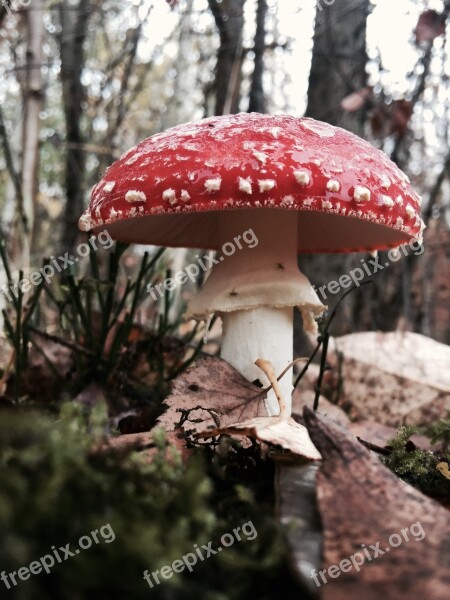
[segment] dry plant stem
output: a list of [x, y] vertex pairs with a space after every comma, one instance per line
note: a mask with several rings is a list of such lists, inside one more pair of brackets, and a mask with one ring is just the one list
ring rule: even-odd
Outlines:
[[[292, 367], [301, 362], [307, 362], [309, 359], [307, 357], [303, 357], [294, 360], [285, 368], [277, 378], [277, 381], [280, 381], [284, 376]], [[270, 386], [266, 388], [262, 391], [268, 391], [273, 386]]]
[[78, 344], [73, 343], [63, 339], [55, 335], [50, 334], [37, 328], [33, 326], [29, 326], [30, 331], [43, 338], [54, 343], [85, 354], [91, 357], [95, 355], [94, 351], [88, 349]]
[[264, 373], [269, 381], [276, 397], [278, 401], [279, 407], [279, 418], [288, 418], [290, 413], [286, 405], [285, 401], [283, 397], [278, 383], [276, 374], [272, 364], [268, 361], [264, 359], [258, 359], [255, 363]]

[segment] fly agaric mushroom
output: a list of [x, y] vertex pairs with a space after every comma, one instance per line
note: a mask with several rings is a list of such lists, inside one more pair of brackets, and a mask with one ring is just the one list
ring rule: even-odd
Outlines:
[[[250, 113], [211, 118], [178, 126], [152, 136], [127, 152], [107, 170], [102, 180], [93, 188], [90, 205], [79, 221], [79, 227], [85, 231], [107, 230], [113, 239], [133, 243], [218, 250], [222, 254], [202, 290], [190, 303], [186, 316], [205, 320], [214, 312], [223, 320], [223, 336], [221, 356], [251, 381], [262, 378], [255, 363], [258, 358], [269, 359], [278, 374], [293, 360], [293, 307], [300, 307], [306, 328], [312, 329], [316, 317], [325, 310], [308, 280], [297, 268], [298, 253], [370, 252], [395, 247], [421, 236], [424, 226], [420, 216], [420, 197], [412, 190], [408, 178], [383, 153], [349, 132], [308, 118]], [[254, 248], [245, 247], [227, 255], [227, 243], [236, 243], [248, 229], [255, 233], [259, 244]], [[270, 415], [280, 412], [272, 390], [266, 403]], [[284, 377], [280, 391], [289, 403], [292, 383]]]

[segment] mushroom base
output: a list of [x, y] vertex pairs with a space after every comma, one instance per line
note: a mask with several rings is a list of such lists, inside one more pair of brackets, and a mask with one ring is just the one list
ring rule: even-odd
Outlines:
[[[264, 373], [254, 364], [256, 360], [262, 358], [270, 360], [278, 376], [293, 360], [293, 307], [283, 308], [262, 307], [251, 310], [241, 310], [220, 314], [223, 324], [223, 335], [221, 357], [233, 366], [250, 382], [258, 380], [264, 388], [270, 385], [269, 381]], [[287, 413], [291, 415], [291, 401], [292, 389], [291, 372], [289, 372], [279, 381], [279, 389], [285, 401]], [[275, 416], [279, 414], [279, 404], [274, 392], [269, 390], [265, 404], [269, 416]]]

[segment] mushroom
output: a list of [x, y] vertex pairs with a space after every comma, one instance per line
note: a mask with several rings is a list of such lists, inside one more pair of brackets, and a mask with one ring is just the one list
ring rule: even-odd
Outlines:
[[[302, 313], [305, 328], [314, 332], [316, 319], [325, 309], [307, 278], [298, 270], [297, 255], [302, 253], [369, 252], [396, 247], [421, 236], [424, 226], [420, 216], [420, 198], [411, 188], [408, 178], [383, 153], [349, 132], [308, 118], [250, 113], [210, 118], [172, 128], [149, 138], [127, 152], [107, 170], [102, 180], [93, 188], [90, 205], [79, 221], [81, 230], [95, 232], [105, 228], [114, 240], [177, 247], [219, 250], [217, 262], [203, 288], [188, 306], [186, 317], [205, 320], [215, 312], [223, 321], [222, 356], [250, 381], [259, 380], [265, 386], [268, 382], [254, 363], [259, 357], [269, 360], [280, 374], [293, 359], [293, 308], [298, 307]], [[284, 377], [279, 388], [287, 401], [289, 414], [292, 389], [291, 378]], [[268, 395], [266, 405], [269, 415], [277, 415], [280, 409], [272, 389]], [[244, 243], [251, 232], [257, 242], [251, 246]]]

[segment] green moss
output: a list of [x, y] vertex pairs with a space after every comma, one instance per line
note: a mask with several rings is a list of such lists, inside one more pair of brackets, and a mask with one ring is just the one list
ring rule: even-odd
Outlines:
[[[104, 422], [96, 415], [88, 421], [72, 407], [66, 406], [58, 420], [54, 421], [35, 413], [3, 413], [0, 425], [0, 571], [12, 572], [35, 561], [70, 542], [72, 551], [77, 548], [79, 539], [109, 523], [116, 537], [112, 543], [103, 540], [52, 568], [51, 574], [34, 575], [8, 591], [1, 580], [2, 597], [18, 600], [41, 600], [132, 599], [151, 598], [177, 600], [200, 598], [207, 600], [255, 598], [261, 600], [275, 597], [283, 585], [283, 598], [300, 597], [298, 589], [288, 574], [282, 536], [273, 517], [272, 466], [260, 456], [256, 447], [244, 450], [238, 445], [224, 439], [215, 455], [208, 449], [197, 449], [186, 467], [175, 450], [171, 452], [172, 459], [168, 461], [164, 433], [159, 433], [154, 440], [159, 450], [151, 464], [145, 463], [137, 452], [102, 450]], [[151, 589], [143, 578], [144, 570], [154, 571], [193, 551], [193, 544], [220, 546], [220, 536], [251, 520], [258, 534], [254, 540], [244, 540], [196, 565], [192, 573], [184, 572]]]
[[428, 437], [429, 437], [432, 444], [442, 443], [442, 450], [443, 454], [447, 454], [449, 452], [450, 440], [450, 419], [443, 419], [431, 425], [426, 427], [422, 428], [422, 433]]
[[[444, 448], [439, 452], [435, 453], [418, 448], [410, 439], [415, 434], [419, 433], [419, 429], [411, 426], [402, 426], [395, 437], [386, 442], [391, 453], [382, 460], [391, 470], [404, 480], [426, 493], [433, 494], [450, 494], [450, 481], [441, 475], [436, 468], [439, 462], [443, 461]], [[427, 428], [423, 433], [429, 431], [432, 442], [443, 441], [443, 434], [448, 435], [448, 421], [446, 427], [443, 421], [436, 424], [431, 431]]]

